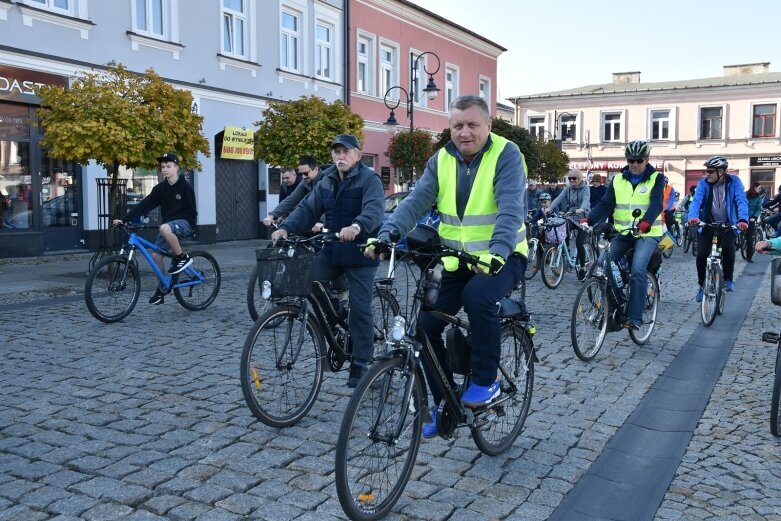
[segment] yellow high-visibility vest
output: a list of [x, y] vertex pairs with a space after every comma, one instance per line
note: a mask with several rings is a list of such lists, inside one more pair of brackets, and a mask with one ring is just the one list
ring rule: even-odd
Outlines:
[[[634, 220], [631, 213], [635, 209], [641, 209], [641, 218], [650, 206], [652, 190], [659, 172], [654, 171], [648, 179], [633, 187], [631, 181], [626, 180], [622, 174], [614, 177], [613, 184], [616, 202], [613, 216], [616, 229], [630, 228]], [[663, 235], [661, 212], [654, 221], [648, 233], [642, 236], [659, 237]], [[625, 234], [630, 232], [626, 230]]]
[[[475, 255], [488, 253], [498, 213], [494, 195], [494, 178], [498, 159], [507, 144], [512, 142], [491, 132], [491, 145], [483, 154], [477, 171], [472, 173], [475, 178], [462, 219], [458, 217], [456, 198], [457, 162], [455, 157], [450, 154], [443, 148], [438, 152], [437, 169], [439, 188], [437, 205], [440, 216], [439, 234], [444, 245]], [[525, 223], [518, 230], [514, 251], [526, 256], [528, 252]], [[458, 268], [458, 259], [454, 257], [447, 257], [442, 260], [446, 270], [453, 271]], [[521, 156], [526, 171], [525, 158]]]

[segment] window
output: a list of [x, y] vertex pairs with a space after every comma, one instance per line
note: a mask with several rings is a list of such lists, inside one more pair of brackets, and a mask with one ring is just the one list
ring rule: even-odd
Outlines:
[[560, 127], [560, 131], [559, 136], [562, 141], [574, 141], [576, 137], [577, 133], [576, 123], [577, 119], [576, 115], [566, 114], [559, 117]]
[[700, 111], [700, 139], [722, 139], [722, 127], [723, 107], [703, 107]]
[[[382, 44], [380, 48], [380, 89], [383, 95], [392, 87], [398, 84], [396, 74], [398, 59], [398, 55], [397, 48], [387, 44]], [[394, 89], [394, 91], [389, 94], [389, 98], [394, 100], [399, 98], [399, 94], [398, 89]]]
[[245, 0], [223, 0], [222, 5], [222, 51], [225, 55], [245, 59], [247, 58], [247, 35], [246, 31], [247, 23], [247, 19], [246, 4]]
[[334, 31], [332, 26], [319, 21], [316, 25], [315, 65], [315, 75], [320, 78], [330, 80], [332, 77], [332, 54], [333, 44], [332, 39]]
[[445, 110], [449, 110], [452, 101], [458, 97], [458, 70], [453, 67], [446, 67], [445, 74]]
[[300, 70], [299, 55], [299, 46], [301, 41], [300, 26], [300, 14], [282, 10], [282, 17], [281, 35], [280, 50], [281, 54], [280, 59], [280, 66], [284, 69], [297, 72]]
[[621, 113], [602, 113], [602, 125], [603, 131], [602, 140], [607, 142], [614, 141], [621, 141]]
[[369, 154], [363, 154], [361, 158], [361, 162], [366, 166], [370, 168], [374, 169], [375, 165], [375, 155]]
[[370, 65], [370, 57], [371, 41], [365, 37], [359, 36], [357, 42], [357, 75], [356, 82], [357, 92], [369, 95], [373, 93], [371, 82]]
[[651, 140], [670, 140], [670, 110], [651, 110]]
[[135, 31], [141, 34], [145, 34], [162, 37], [165, 36], [163, 16], [163, 0], [135, 0]]
[[62, 14], [68, 15], [72, 14], [72, 0], [27, 0], [26, 4], [33, 6], [38, 7]]
[[490, 112], [491, 108], [490, 91], [491, 93], [490, 84], [490, 80], [486, 78], [481, 77], [479, 81], [479, 96], [485, 100], [488, 105]]
[[753, 105], [753, 124], [752, 137], [775, 137], [776, 104]]
[[545, 138], [545, 118], [541, 116], [539, 117], [529, 117], [528, 122], [529, 132], [533, 138], [541, 140]]

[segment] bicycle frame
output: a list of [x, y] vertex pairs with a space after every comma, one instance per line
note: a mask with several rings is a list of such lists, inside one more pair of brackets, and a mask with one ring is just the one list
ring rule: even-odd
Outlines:
[[[128, 262], [125, 267], [125, 273], [123, 273], [123, 279], [126, 275], [127, 268], [133, 260], [134, 254], [136, 250], [140, 251], [151, 267], [162, 286], [166, 290], [197, 285], [205, 281], [204, 276], [199, 272], [191, 267], [186, 268], [183, 272], [187, 274], [189, 278], [186, 281], [173, 283], [175, 276], [162, 272], [149, 251], [155, 252], [169, 258], [174, 256], [170, 253], [166, 252], [149, 241], [139, 236], [133, 232], [129, 232], [129, 238], [127, 244], [127, 254]], [[124, 246], [119, 254], [125, 254], [126, 250]]]

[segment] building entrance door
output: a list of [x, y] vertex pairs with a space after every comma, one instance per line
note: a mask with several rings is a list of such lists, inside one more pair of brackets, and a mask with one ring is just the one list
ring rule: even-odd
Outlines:
[[251, 239], [257, 238], [258, 230], [258, 165], [257, 161], [225, 159], [218, 158], [215, 162], [216, 220], [216, 240], [221, 241]]
[[44, 246], [46, 251], [81, 249], [85, 247], [82, 236], [83, 232], [81, 185], [81, 169], [78, 164], [49, 158], [44, 149], [41, 154], [41, 161], [40, 178], [41, 223], [44, 236]]

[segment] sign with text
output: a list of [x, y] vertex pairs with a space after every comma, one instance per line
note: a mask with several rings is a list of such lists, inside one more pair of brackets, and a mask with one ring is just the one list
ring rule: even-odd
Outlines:
[[[595, 161], [590, 164], [586, 161], [581, 161], [569, 162], [569, 169], [579, 169], [585, 172], [589, 169], [593, 171], [620, 171], [623, 167], [627, 166], [626, 160], [620, 160], [616, 161]], [[649, 164], [659, 172], [664, 172], [664, 161], [650, 161]]]
[[220, 157], [224, 159], [254, 160], [254, 131], [245, 129], [239, 127], [225, 126]]
[[381, 177], [383, 184], [385, 190], [388, 190], [390, 185], [390, 167], [385, 166], [381, 166]]
[[781, 155], [775, 155], [771, 156], [766, 156], [750, 157], [750, 166], [754, 166], [773, 167], [781, 166]]
[[35, 94], [35, 88], [45, 85], [55, 85], [68, 86], [68, 77], [0, 65], [0, 100], [5, 100], [39, 104], [40, 100]]

